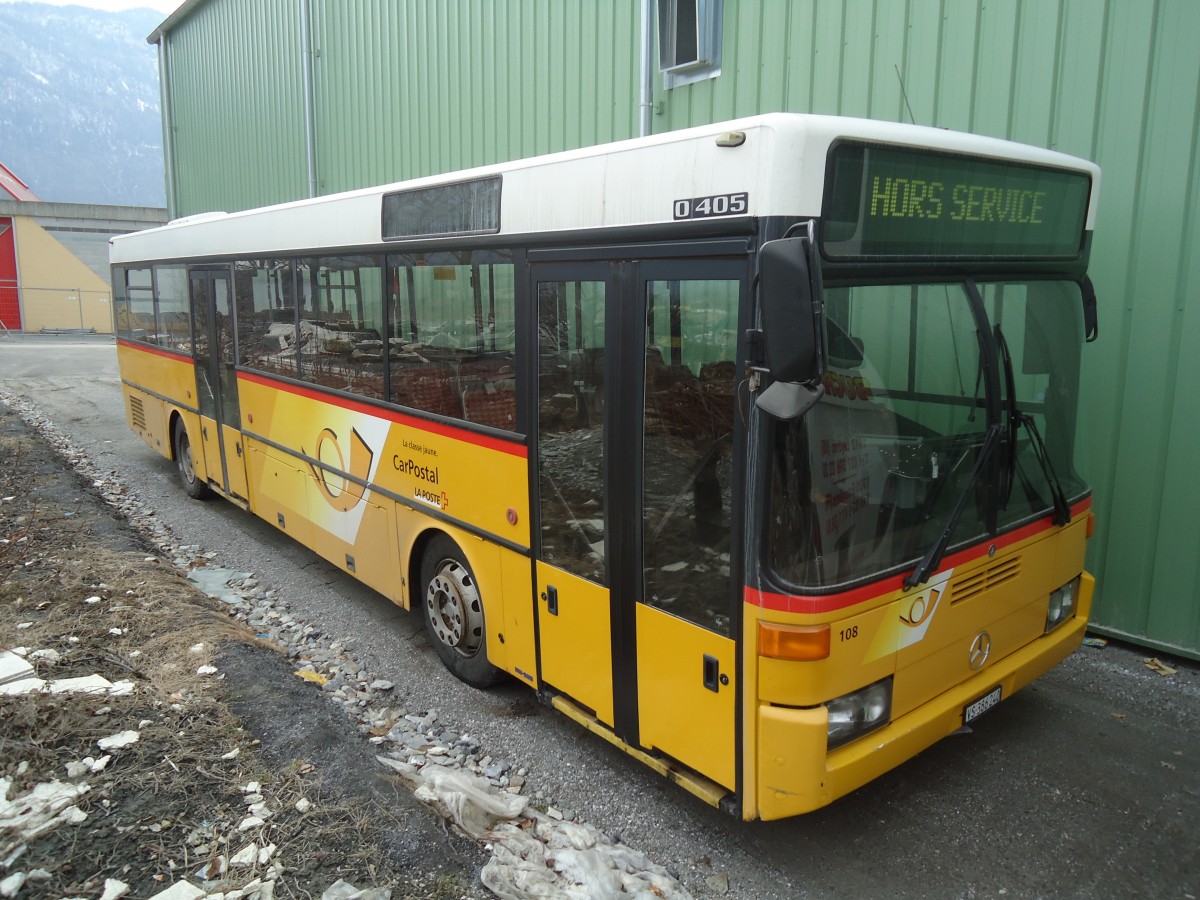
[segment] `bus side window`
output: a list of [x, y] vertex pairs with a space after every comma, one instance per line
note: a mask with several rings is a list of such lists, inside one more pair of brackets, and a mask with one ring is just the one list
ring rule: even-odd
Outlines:
[[117, 269], [119, 281], [116, 285], [116, 325], [119, 336], [135, 341], [156, 342], [157, 328], [155, 319], [152, 270], [148, 268]]
[[266, 372], [295, 377], [297, 373], [296, 348], [296, 311], [292, 298], [292, 272], [289, 260], [264, 259], [251, 261], [240, 261], [235, 264], [235, 288], [239, 357], [240, 365]]
[[299, 260], [297, 267], [297, 281], [303, 284], [305, 303], [301, 310], [297, 339], [301, 378], [326, 387], [374, 399], [385, 399], [383, 352], [384, 308], [382, 273], [379, 259], [371, 256], [336, 256]]
[[387, 342], [390, 370], [389, 398], [392, 402], [421, 411], [512, 431], [516, 431], [515, 330], [515, 275], [510, 253], [503, 251], [479, 251], [468, 253], [431, 253], [388, 257], [387, 279], [389, 326]]
[[601, 585], [608, 583], [606, 528], [604, 386], [606, 282], [594, 281], [547, 281], [538, 283], [538, 466], [542, 556], [547, 562]]
[[644, 581], [646, 602], [720, 633], [729, 634], [732, 443], [736, 373], [736, 345], [739, 280], [654, 281], [647, 284], [647, 339], [645, 385], [643, 505], [644, 524]]
[[191, 335], [190, 302], [187, 272], [185, 266], [156, 266], [155, 271], [155, 298], [157, 329], [156, 342], [162, 346], [186, 352], [191, 352]]

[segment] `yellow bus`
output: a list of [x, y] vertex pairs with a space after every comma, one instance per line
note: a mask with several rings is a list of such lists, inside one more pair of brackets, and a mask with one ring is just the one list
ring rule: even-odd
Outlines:
[[1099, 176], [1097, 166], [1055, 152], [939, 129], [843, 118], [774, 114], [243, 212], [203, 214], [111, 241], [119, 361], [129, 426], [176, 465], [189, 496], [218, 495], [249, 510], [422, 619], [434, 650], [458, 679], [481, 688], [511, 676], [579, 723], [710, 803], [744, 819], [775, 819], [814, 810], [867, 783], [1005, 700], [1080, 646], [1094, 589], [1083, 560], [1093, 521], [1089, 489], [1074, 467], [1081, 347], [1096, 334], [1095, 295], [1086, 273]]

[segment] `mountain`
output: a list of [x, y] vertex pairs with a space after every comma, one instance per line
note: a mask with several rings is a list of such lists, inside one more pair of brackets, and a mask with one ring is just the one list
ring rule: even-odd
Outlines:
[[162, 207], [165, 203], [164, 173], [156, 48], [144, 40], [165, 17], [150, 9], [111, 13], [71, 6], [61, 7], [38, 3], [0, 3], [0, 159], [46, 201]]

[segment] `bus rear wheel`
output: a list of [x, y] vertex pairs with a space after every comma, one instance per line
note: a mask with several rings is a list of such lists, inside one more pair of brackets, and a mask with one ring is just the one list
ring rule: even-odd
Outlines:
[[176, 418], [174, 426], [173, 442], [177, 467], [181, 484], [187, 495], [193, 499], [205, 499], [212, 494], [207, 484], [198, 477], [195, 470], [192, 449], [186, 426], [182, 418]]
[[421, 603], [425, 630], [438, 656], [449, 671], [463, 682], [478, 688], [489, 688], [501, 679], [502, 673], [488, 661], [482, 599], [473, 573], [456, 544], [445, 536], [439, 536], [428, 545], [422, 559], [421, 572]]

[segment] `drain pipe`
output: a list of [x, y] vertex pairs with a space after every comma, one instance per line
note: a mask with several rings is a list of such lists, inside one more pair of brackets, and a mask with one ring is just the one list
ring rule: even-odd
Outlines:
[[303, 75], [305, 141], [306, 150], [308, 198], [317, 197], [316, 148], [314, 126], [314, 93], [313, 82], [314, 54], [312, 43], [310, 20], [310, 0], [301, 0], [301, 32]]
[[162, 122], [165, 187], [168, 222], [176, 217], [177, 209], [175, 190], [175, 169], [173, 147], [173, 122], [170, 87], [168, 82], [169, 68], [168, 33], [164, 31], [159, 34], [157, 49], [160, 86], [160, 111]]
[[640, 114], [639, 129], [639, 136], [645, 137], [652, 133], [653, 91], [654, 27], [653, 5], [656, 0], [641, 0], [641, 77], [639, 110]]

